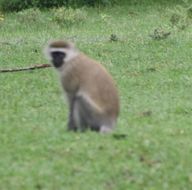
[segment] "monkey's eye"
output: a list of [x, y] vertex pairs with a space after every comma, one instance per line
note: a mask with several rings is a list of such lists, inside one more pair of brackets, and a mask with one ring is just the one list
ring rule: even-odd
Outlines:
[[64, 52], [57, 51], [59, 52], [56, 51], [54, 52], [52, 52], [51, 55], [53, 58], [54, 59], [64, 59], [66, 55]]
[[55, 67], [57, 67], [57, 68], [62, 66], [64, 62], [64, 58], [66, 57], [66, 53], [58, 51], [58, 53], [56, 50], [55, 52], [51, 52], [52, 62]]

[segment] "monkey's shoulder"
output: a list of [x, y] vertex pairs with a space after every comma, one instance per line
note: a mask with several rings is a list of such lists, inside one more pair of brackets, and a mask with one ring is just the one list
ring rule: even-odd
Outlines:
[[75, 66], [73, 66], [74, 70], [76, 70], [79, 74], [83, 74], [83, 76], [86, 72], [86, 76], [89, 75], [93, 77], [98, 75], [101, 76], [112, 78], [111, 77], [110, 75], [104, 66], [98, 61], [94, 60], [93, 58], [89, 57], [82, 53], [77, 57], [76, 56], [76, 60], [75, 58], [73, 63], [71, 63]]

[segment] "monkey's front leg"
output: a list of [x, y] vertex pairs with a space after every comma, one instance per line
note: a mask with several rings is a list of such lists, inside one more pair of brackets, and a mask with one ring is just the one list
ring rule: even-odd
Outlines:
[[77, 131], [77, 127], [75, 122], [74, 119], [74, 108], [75, 98], [71, 98], [69, 102], [69, 108], [70, 106], [69, 110], [69, 114], [68, 129], [70, 131]]

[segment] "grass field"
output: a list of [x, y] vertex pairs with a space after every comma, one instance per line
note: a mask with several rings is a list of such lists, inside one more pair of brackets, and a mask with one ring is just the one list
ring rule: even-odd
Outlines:
[[[4, 21], [0, 22], [0, 68], [7, 68], [22, 67], [36, 64], [47, 63], [42, 53], [42, 49], [50, 39], [64, 38], [75, 41], [79, 48], [90, 56], [100, 61], [109, 71], [113, 76], [118, 86], [121, 100], [121, 114], [118, 121], [118, 125], [113, 134], [101, 135], [93, 132], [79, 133], [66, 132], [67, 116], [67, 107], [63, 100], [62, 90], [59, 88], [58, 77], [52, 68], [35, 71], [12, 73], [0, 73], [0, 190], [76, 190], [80, 189], [86, 190], [192, 190], [192, 97], [192, 42], [192, 27], [189, 22], [182, 30], [177, 26], [171, 27], [170, 19], [178, 3], [154, 3], [150, 1], [142, 2], [119, 5], [113, 7], [96, 9], [92, 8], [82, 9], [87, 15], [83, 22], [67, 25], [53, 22], [51, 11], [38, 12], [34, 15], [30, 13], [10, 13], [5, 15]], [[110, 34], [114, 34], [118, 39], [110, 42]], [[167, 32], [172, 32], [168, 37], [163, 35]], [[166, 39], [157, 40], [159, 36]]]

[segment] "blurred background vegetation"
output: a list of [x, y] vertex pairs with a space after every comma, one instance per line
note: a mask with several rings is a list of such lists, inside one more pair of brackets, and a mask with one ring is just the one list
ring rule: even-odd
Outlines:
[[[111, 6], [111, 5], [124, 3], [135, 4], [151, 3], [151, 2], [158, 3], [163, 3], [161, 4], [168, 3], [180, 3], [183, 1], [181, 0], [168, 0], [170, 1], [162, 0], [147, 0], [149, 1], [141, 0], [8, 0], [10, 1], [4, 0], [0, 0], [0, 7], [2, 11], [19, 11], [25, 9], [32, 8], [32, 7], [44, 9], [43, 8], [59, 7], [63, 6], [70, 7], [92, 6]], [[188, 0], [183, 0], [186, 1]]]
[[0, 5], [2, 10], [7, 11], [20, 11], [20, 10], [34, 7], [43, 8], [47, 8], [65, 6], [70, 6], [74, 7], [85, 6], [95, 6], [102, 5], [107, 6], [105, 5], [110, 5], [114, 4], [117, 0], [9, 0], [11, 1], [4, 0], [0, 0]]

